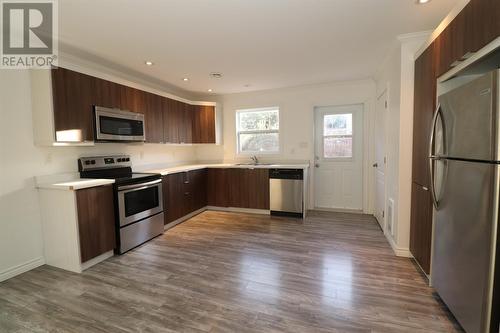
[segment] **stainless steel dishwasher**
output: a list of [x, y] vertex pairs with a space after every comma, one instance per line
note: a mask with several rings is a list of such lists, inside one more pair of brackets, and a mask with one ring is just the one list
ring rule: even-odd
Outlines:
[[275, 215], [299, 217], [303, 217], [303, 169], [269, 169], [270, 189], [270, 207], [271, 215]]

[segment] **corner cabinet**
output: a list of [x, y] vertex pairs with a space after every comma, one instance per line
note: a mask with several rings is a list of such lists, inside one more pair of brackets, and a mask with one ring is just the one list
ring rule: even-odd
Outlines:
[[146, 143], [163, 143], [184, 144], [203, 143], [216, 144], [216, 115], [214, 103], [200, 102], [205, 105], [195, 105], [92, 76], [60, 67], [47, 71], [31, 71], [31, 83], [35, 144], [40, 145], [51, 145], [55, 143], [72, 144], [94, 144], [94, 127], [93, 110], [94, 106], [100, 106], [114, 108], [145, 114]]
[[164, 216], [164, 225], [175, 222], [183, 217], [207, 206], [207, 169], [200, 169], [189, 171], [170, 174], [163, 177]]

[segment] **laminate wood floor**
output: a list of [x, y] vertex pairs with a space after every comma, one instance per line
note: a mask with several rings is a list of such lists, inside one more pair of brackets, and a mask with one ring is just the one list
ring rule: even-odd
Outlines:
[[0, 284], [0, 332], [460, 332], [459, 328], [410, 260], [395, 256], [373, 217], [356, 214], [311, 212], [306, 221], [247, 214], [207, 211], [170, 230], [163, 235], [124, 255], [111, 258], [78, 275], [44, 265]]

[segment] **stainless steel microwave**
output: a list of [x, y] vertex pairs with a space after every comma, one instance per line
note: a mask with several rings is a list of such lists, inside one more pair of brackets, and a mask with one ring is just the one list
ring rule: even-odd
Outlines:
[[95, 116], [95, 141], [116, 141], [137, 142], [141, 142], [145, 141], [145, 131], [144, 116], [143, 114], [97, 106], [96, 105], [94, 110]]

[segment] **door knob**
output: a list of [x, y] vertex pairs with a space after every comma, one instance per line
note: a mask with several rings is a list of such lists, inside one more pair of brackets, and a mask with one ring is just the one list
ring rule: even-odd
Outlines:
[[378, 163], [374, 163], [372, 166], [375, 168], [379, 167], [378, 166]]
[[317, 163], [315, 165], [316, 168], [319, 168], [320, 165]]

